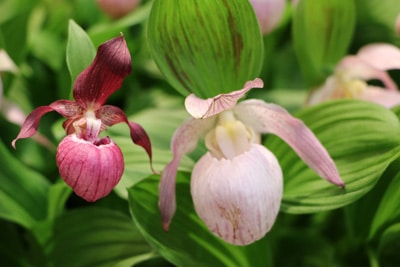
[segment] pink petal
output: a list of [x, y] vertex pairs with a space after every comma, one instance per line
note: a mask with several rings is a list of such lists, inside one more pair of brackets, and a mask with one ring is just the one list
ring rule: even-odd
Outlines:
[[81, 73], [77, 78], [74, 85], [74, 98], [85, 108], [94, 106], [94, 110], [102, 106], [110, 95], [121, 87], [124, 79], [128, 76], [131, 71], [131, 57], [124, 38], [122, 35], [112, 39], [99, 46], [97, 54], [92, 64]]
[[193, 170], [191, 180], [191, 192], [196, 212], [212, 232], [227, 242], [236, 245], [247, 245], [263, 237], [272, 227], [278, 214], [282, 197], [283, 186], [282, 171], [276, 158], [271, 152], [261, 145], [253, 144], [250, 150], [230, 160], [217, 160], [209, 152], [198, 161]]
[[262, 33], [265, 34], [269, 33], [277, 27], [282, 17], [285, 8], [286, 2], [285, 0], [250, 0], [251, 3], [255, 11]]
[[122, 17], [128, 14], [132, 11], [140, 4], [141, 0], [97, 0], [96, 2], [100, 8], [102, 10], [113, 19], [117, 19]]
[[36, 134], [39, 124], [40, 120], [42, 116], [51, 111], [56, 111], [62, 115], [66, 117], [73, 116], [75, 112], [80, 108], [75, 102], [67, 100], [59, 100], [52, 103], [48, 106], [41, 106], [32, 111], [27, 117], [24, 122], [19, 133], [16, 138], [12, 142], [12, 146], [15, 148], [16, 141], [23, 138], [28, 138]]
[[187, 112], [195, 118], [207, 118], [215, 115], [223, 111], [234, 107], [239, 99], [243, 97], [250, 89], [255, 88], [263, 88], [263, 81], [257, 77], [255, 80], [246, 83], [243, 89], [237, 90], [232, 92], [228, 94], [220, 94], [213, 98], [209, 98], [205, 100], [197, 97], [193, 94], [190, 94], [185, 100], [185, 105]]
[[329, 154], [309, 128], [300, 120], [292, 116], [284, 109], [277, 105], [269, 104], [259, 100], [247, 100], [237, 105], [234, 110], [237, 118], [257, 132], [264, 133], [271, 133], [276, 135], [282, 139], [293, 148], [293, 149], [315, 172], [323, 178], [332, 183], [339, 186], [344, 187], [344, 184], [340, 177], [335, 164]]
[[165, 231], [168, 231], [169, 225], [176, 210], [175, 187], [176, 176], [179, 164], [182, 157], [196, 148], [199, 138], [209, 131], [213, 126], [215, 122], [215, 118], [199, 120], [191, 118], [177, 129], [172, 137], [171, 148], [173, 155], [173, 159], [165, 168], [162, 173], [159, 188], [159, 207], [162, 219], [163, 226]]
[[158, 173], [152, 168], [152, 151], [151, 142], [146, 132], [142, 127], [142, 126], [136, 123], [129, 121], [124, 112], [119, 108], [115, 106], [107, 105], [103, 105], [100, 109], [96, 114], [106, 126], [111, 126], [121, 122], [125, 122], [129, 126], [130, 132], [130, 136], [132, 140], [135, 144], [140, 146], [144, 148], [149, 157], [150, 161], [151, 168], [154, 173]]
[[396, 19], [395, 24], [395, 28], [394, 26], [395, 30], [395, 34], [398, 36], [400, 36], [400, 14], [399, 14]]
[[397, 86], [395, 82], [391, 78], [386, 71], [380, 69], [370, 64], [359, 57], [353, 56], [347, 56], [340, 61], [335, 71], [341, 71], [347, 75], [352, 78], [357, 78], [365, 80], [374, 79], [378, 79], [382, 81], [387, 89], [397, 90]]
[[9, 56], [5, 50], [1, 49], [0, 50], [0, 73], [3, 72], [7, 71], [15, 73], [19, 70], [18, 69], [14, 62]]
[[370, 65], [378, 69], [383, 70], [396, 69], [400, 69], [400, 49], [394, 45], [382, 43], [375, 44], [370, 44], [362, 47], [358, 52], [356, 56], [366, 62]]
[[79, 138], [74, 133], [64, 138], [59, 145], [57, 151], [56, 160], [60, 175], [64, 180], [74, 191], [78, 195], [87, 201], [92, 202], [108, 195], [121, 179], [124, 168], [124, 162], [122, 153], [118, 146], [116, 145], [108, 138], [100, 140], [99, 144], [94, 144]]
[[391, 108], [400, 104], [400, 92], [394, 91], [385, 90], [384, 88], [369, 86], [368, 89], [358, 96], [357, 99], [363, 100], [379, 104], [387, 108]]

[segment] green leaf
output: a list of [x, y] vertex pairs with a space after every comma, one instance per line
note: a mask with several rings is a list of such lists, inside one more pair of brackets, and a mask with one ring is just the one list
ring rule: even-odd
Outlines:
[[85, 267], [94, 266], [98, 267], [113, 266], [121, 261], [126, 260], [135, 256], [142, 257], [152, 251], [151, 247], [147, 244], [132, 222], [131, 218], [119, 212], [102, 208], [89, 207], [78, 209], [65, 213], [56, 220], [54, 227], [54, 234], [50, 244], [51, 250], [50, 256], [53, 266], [61, 267], [66, 266], [78, 266]]
[[[101, 23], [95, 24], [90, 28], [88, 29], [88, 33], [94, 43], [101, 43], [116, 36], [121, 32], [134, 26], [144, 22], [148, 17], [150, 9], [152, 3], [151, 1], [147, 3], [139, 6], [132, 12], [128, 14], [120, 19], [113, 21], [106, 21]], [[83, 13], [86, 15], [86, 12]]]
[[46, 218], [47, 212], [47, 196], [49, 188], [49, 183], [44, 177], [23, 165], [21, 162], [14, 158], [1, 141], [0, 142], [0, 154], [2, 158], [2, 166], [0, 169], [0, 218], [2, 218], [16, 223], [26, 228], [32, 228], [35, 223]]
[[371, 226], [369, 238], [373, 238], [377, 232], [387, 225], [392, 223], [396, 220], [400, 220], [400, 201], [399, 203], [400, 195], [400, 171], [393, 179], [389, 185], [382, 199], [379, 204], [379, 206], [376, 212]]
[[[119, 137], [115, 136], [111, 138], [121, 149], [124, 155], [125, 169], [121, 180], [114, 189], [120, 197], [127, 198], [127, 189], [151, 174], [152, 174], [148, 157], [144, 150], [140, 147], [134, 144], [130, 138], [131, 137]], [[161, 172], [164, 168], [172, 159], [172, 152], [169, 150], [163, 150], [153, 147], [153, 165], [154, 169]], [[195, 163], [188, 156], [184, 156], [179, 166], [179, 170], [186, 171], [191, 171]]]
[[389, 33], [393, 36], [395, 33], [395, 24], [396, 18], [400, 12], [400, 6], [397, 0], [387, 0], [383, 1], [379, 0], [355, 0], [356, 5], [357, 9], [357, 16], [361, 22], [368, 24], [370, 27], [374, 23], [379, 25], [383, 25]]
[[72, 84], [76, 78], [84, 69], [90, 65], [94, 58], [96, 53], [96, 50], [91, 40], [84, 30], [77, 24], [72, 20], [69, 21], [68, 38], [66, 54], [66, 60], [67, 64], [71, 77]]
[[168, 82], [179, 92], [185, 96], [191, 92], [200, 97], [207, 98], [242, 88], [246, 81], [256, 78], [259, 74], [263, 59], [263, 49], [262, 38], [258, 23], [252, 7], [248, 0], [238, 0], [234, 1], [222, 0], [203, 0], [200, 5], [197, 0], [155, 0], [149, 15], [147, 31], [149, 50], [156, 63]]
[[330, 0], [319, 1], [307, 0], [301, 0], [294, 13], [293, 20], [293, 40], [298, 60], [306, 81], [312, 86], [322, 82], [330, 68], [334, 66], [347, 52], [348, 47], [350, 43], [354, 29], [356, 20], [356, 11], [354, 1]]
[[293, 151], [289, 146], [279, 139], [272, 136], [266, 140], [265, 145], [277, 156], [284, 174], [284, 195], [281, 210], [290, 213], [309, 213], [341, 207], [353, 202], [368, 192], [376, 183], [389, 164], [400, 155], [400, 127], [398, 118], [390, 111], [379, 105], [361, 101], [349, 100], [327, 102], [321, 105], [306, 109], [296, 115], [305, 122], [308, 127], [313, 131], [335, 161], [340, 174], [346, 185], [346, 189], [339, 188], [318, 177]]
[[164, 232], [158, 208], [158, 190], [159, 176], [155, 175], [150, 176], [129, 189], [129, 201], [132, 215], [138, 227], [150, 244], [154, 246], [162, 256], [175, 265], [188, 267], [197, 266], [228, 266], [233, 267], [238, 266], [242, 267], [251, 266], [269, 266], [270, 262], [268, 240], [264, 238], [257, 242], [246, 247], [234, 246], [224, 242], [211, 233], [195, 213], [190, 195], [190, 173], [178, 172], [176, 188], [177, 190], [177, 210], [168, 232]]
[[381, 265], [379, 266], [397, 266], [400, 261], [400, 257], [399, 253], [400, 247], [400, 223], [396, 223], [386, 229], [381, 238], [379, 244], [378, 251], [378, 255]]

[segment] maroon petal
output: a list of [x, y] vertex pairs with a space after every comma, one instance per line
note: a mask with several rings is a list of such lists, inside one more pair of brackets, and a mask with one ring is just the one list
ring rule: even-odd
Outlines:
[[64, 138], [59, 145], [57, 150], [56, 161], [60, 175], [64, 180], [74, 191], [78, 195], [87, 201], [92, 202], [108, 195], [121, 179], [124, 168], [124, 162], [122, 153], [119, 147], [108, 138], [101, 139], [97, 145], [79, 138], [74, 133]]
[[77, 78], [74, 85], [74, 97], [78, 103], [87, 108], [89, 106], [97, 109], [102, 106], [110, 95], [121, 87], [124, 79], [131, 71], [131, 57], [124, 38], [122, 35], [110, 40], [99, 46], [97, 54], [92, 64], [81, 73]]
[[16, 138], [12, 141], [12, 145], [15, 149], [16, 140], [17, 142], [19, 139], [32, 137], [37, 131], [40, 120], [42, 116], [51, 111], [55, 111], [68, 118], [74, 115], [79, 109], [78, 103], [72, 101], [66, 100], [59, 100], [52, 103], [48, 106], [41, 106], [32, 111], [27, 117], [24, 122], [19, 133]]
[[128, 120], [124, 112], [119, 108], [115, 106], [109, 105], [105, 105], [100, 108], [97, 115], [107, 127], [121, 122], [125, 122], [129, 126], [130, 130], [130, 135], [132, 140], [135, 144], [140, 146], [144, 148], [149, 157], [152, 171], [155, 173], [157, 173], [152, 166], [152, 153], [151, 142], [145, 130], [139, 124], [129, 121]]

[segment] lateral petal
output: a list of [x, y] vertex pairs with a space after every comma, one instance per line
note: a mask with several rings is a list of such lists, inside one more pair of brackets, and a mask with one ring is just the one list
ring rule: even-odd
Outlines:
[[149, 157], [151, 169], [152, 169], [153, 173], [157, 173], [152, 166], [152, 150], [151, 143], [150, 139], [145, 131], [142, 126], [136, 123], [129, 121], [125, 113], [119, 108], [115, 106], [109, 105], [104, 105], [98, 110], [97, 115], [106, 126], [111, 126], [121, 122], [125, 122], [128, 126], [130, 130], [130, 136], [133, 142], [137, 145], [141, 146], [145, 150]]
[[400, 92], [395, 91], [385, 90], [384, 88], [372, 86], [369, 86], [367, 89], [358, 96], [358, 99], [367, 101], [375, 103], [382, 105], [387, 108], [391, 108], [400, 104]]
[[339, 186], [344, 187], [344, 184], [340, 177], [335, 164], [329, 154], [309, 128], [300, 120], [294, 117], [288, 112], [280, 106], [273, 104], [268, 104], [260, 100], [252, 100], [244, 101], [237, 105], [234, 110], [237, 118], [257, 132], [262, 133], [271, 133], [278, 136], [291, 146], [296, 153], [319, 175], [323, 178], [332, 183]]
[[207, 118], [215, 115], [223, 111], [234, 107], [239, 99], [243, 97], [250, 89], [255, 88], [263, 88], [263, 81], [257, 77], [255, 80], [247, 82], [242, 89], [234, 91], [230, 93], [226, 94], [220, 94], [212, 98], [204, 99], [199, 98], [193, 94], [186, 97], [185, 102], [185, 107], [189, 114], [195, 118]]
[[163, 226], [165, 231], [168, 231], [169, 225], [176, 210], [175, 187], [176, 176], [179, 164], [183, 155], [192, 151], [196, 148], [199, 138], [209, 131], [213, 126], [215, 122], [215, 118], [203, 119], [201, 120], [190, 118], [177, 129], [172, 137], [171, 148], [173, 155], [173, 159], [163, 170], [159, 186], [159, 207], [162, 219]]
[[75, 82], [73, 91], [74, 97], [78, 103], [85, 107], [94, 105], [94, 108], [97, 109], [104, 104], [108, 97], [122, 86], [123, 80], [131, 73], [131, 57], [124, 38], [122, 35], [106, 42], [99, 46], [96, 56], [92, 64], [81, 73], [77, 78]]
[[376, 44], [371, 44], [364, 46], [358, 51], [356, 56], [366, 62], [370, 65], [378, 69], [383, 70], [396, 69], [400, 69], [400, 49], [393, 45], [386, 43], [374, 43]]
[[40, 120], [42, 116], [51, 111], [56, 111], [65, 117], [73, 116], [75, 109], [75, 102], [67, 100], [59, 100], [52, 103], [48, 106], [41, 106], [33, 110], [26, 118], [22, 126], [20, 131], [17, 136], [12, 142], [12, 146], [15, 148], [16, 141], [20, 140], [19, 139], [32, 137], [37, 131], [39, 124]]
[[213, 233], [229, 243], [237, 245], [246, 245], [252, 243], [261, 238], [272, 228], [280, 208], [283, 190], [282, 172], [276, 157], [262, 145], [254, 144], [250, 150], [235, 157], [231, 160], [222, 159], [218, 160], [209, 153], [205, 154], [197, 163], [193, 170], [191, 180], [191, 192], [196, 212]]
[[365, 61], [359, 57], [355, 56], [347, 56], [341, 60], [335, 70], [338, 72], [346, 73], [349, 77], [362, 79], [365, 80], [374, 79], [378, 79], [382, 81], [387, 89], [393, 90], [397, 90], [397, 86], [395, 82], [390, 77], [387, 72], [372, 65]]

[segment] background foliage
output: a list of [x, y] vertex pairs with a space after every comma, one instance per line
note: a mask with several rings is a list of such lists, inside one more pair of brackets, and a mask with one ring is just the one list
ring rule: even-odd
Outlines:
[[[203, 144], [181, 161], [177, 186], [178, 210], [168, 234], [162, 230], [157, 204], [159, 175], [151, 174], [146, 153], [132, 144], [126, 125], [118, 125], [108, 130], [107, 134], [118, 143], [124, 153], [125, 171], [121, 181], [111, 195], [94, 203], [87, 203], [75, 195], [60, 178], [55, 163], [55, 148], [65, 134], [61, 126], [62, 120], [57, 114], [48, 114], [43, 118], [39, 130], [42, 139], [19, 140], [17, 151], [10, 146], [21, 126], [11, 122], [4, 116], [0, 116], [0, 266], [112, 266], [116, 267], [137, 266], [398, 266], [400, 243], [400, 108], [387, 109], [372, 103], [350, 100], [331, 101], [314, 107], [304, 107], [304, 102], [310, 89], [320, 83], [331, 74], [337, 62], [347, 54], [353, 54], [366, 43], [385, 42], [400, 46], [400, 37], [395, 35], [394, 22], [400, 10], [397, 0], [332, 0], [322, 1], [300, 0], [296, 8], [290, 0], [278, 28], [264, 36], [258, 36], [256, 31], [249, 31], [245, 47], [257, 56], [246, 54], [242, 65], [236, 66], [227, 50], [220, 71], [227, 73], [236, 67], [241, 69], [252, 63], [244, 75], [259, 76], [265, 81], [264, 89], [251, 91], [247, 97], [278, 103], [300, 118], [313, 130], [332, 156], [346, 184], [345, 191], [330, 185], [316, 176], [284, 142], [273, 136], [266, 136], [262, 142], [277, 156], [284, 173], [284, 196], [279, 216], [271, 232], [262, 239], [246, 247], [232, 246], [212, 235], [194, 211], [189, 189], [190, 173], [196, 161], [206, 151]], [[167, 72], [163, 62], [156, 64], [160, 40], [165, 32], [146, 32], [158, 23], [161, 14], [149, 16], [153, 1], [143, 0], [137, 8], [122, 18], [112, 19], [99, 8], [94, 0], [0, 0], [0, 48], [6, 51], [18, 67], [17, 73], [2, 72], [3, 98], [17, 104], [26, 115], [35, 107], [48, 104], [57, 99], [70, 99], [74, 79], [91, 61], [99, 44], [123, 32], [132, 56], [133, 72], [124, 82], [123, 87], [111, 96], [108, 103], [119, 106], [129, 115], [129, 119], [141, 124], [149, 134], [153, 145], [154, 168], [161, 171], [171, 159], [170, 140], [174, 131], [188, 116], [183, 105], [185, 92], [177, 78]], [[214, 86], [201, 96], [208, 97], [243, 82], [243, 76], [233, 76], [233, 80], [213, 80], [215, 72], [207, 73], [207, 65], [197, 53], [192, 60], [199, 60], [205, 74], [192, 81], [193, 88]], [[169, 30], [184, 31], [174, 26], [174, 13], [195, 9], [189, 0], [184, 5], [164, 10]], [[246, 0], [237, 0], [236, 16], [248, 16], [255, 24], [254, 15]], [[194, 23], [193, 40], [199, 42], [211, 34]], [[186, 50], [179, 59], [182, 68], [190, 68]], [[222, 1], [212, 0], [198, 10], [205, 12]], [[400, 85], [399, 70], [392, 70], [389, 75]], [[219, 38], [225, 39], [227, 32], [219, 32], [211, 46], [217, 46]], [[224, 28], [217, 19], [212, 26]], [[162, 1], [154, 1], [159, 9]]]

